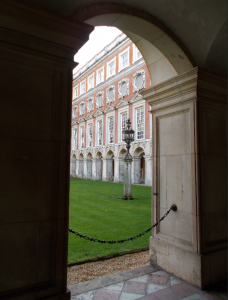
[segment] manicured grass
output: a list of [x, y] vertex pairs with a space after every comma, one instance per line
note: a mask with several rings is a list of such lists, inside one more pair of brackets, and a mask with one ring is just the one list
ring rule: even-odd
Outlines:
[[[124, 184], [89, 180], [75, 179], [70, 179], [70, 209], [69, 213], [70, 217], [69, 224], [69, 228], [90, 237], [105, 240], [115, 240], [124, 239], [138, 234], [151, 226], [151, 187], [139, 186], [132, 185], [132, 193], [133, 197], [138, 199], [125, 201], [120, 199], [123, 195]], [[102, 244], [84, 240], [69, 232], [68, 264], [70, 263], [83, 260], [117, 253], [130, 250], [137, 249], [148, 246], [150, 233], [147, 234], [135, 240], [119, 244]]]

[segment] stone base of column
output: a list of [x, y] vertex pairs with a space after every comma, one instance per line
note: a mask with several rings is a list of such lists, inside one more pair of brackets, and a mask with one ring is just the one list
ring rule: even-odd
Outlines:
[[186, 281], [203, 289], [210, 286], [223, 281], [227, 280], [227, 249], [224, 249], [209, 253], [201, 255], [175, 246], [157, 239], [157, 238], [150, 237], [150, 261], [151, 265], [155, 265], [163, 269], [168, 272], [173, 274], [177, 277]]

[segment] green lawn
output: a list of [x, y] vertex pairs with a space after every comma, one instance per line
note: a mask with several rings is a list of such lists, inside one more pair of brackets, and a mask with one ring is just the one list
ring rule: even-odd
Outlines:
[[[138, 234], [151, 226], [151, 187], [139, 186], [132, 185], [132, 196], [138, 199], [125, 201], [120, 199], [123, 195], [124, 184], [89, 180], [75, 179], [70, 178], [70, 195], [69, 228], [90, 237], [106, 240], [113, 240], [124, 239]], [[130, 250], [137, 249], [148, 246], [150, 233], [147, 234], [135, 240], [119, 244], [102, 244], [84, 240], [69, 232], [68, 264], [70, 263], [83, 260], [117, 253]]]

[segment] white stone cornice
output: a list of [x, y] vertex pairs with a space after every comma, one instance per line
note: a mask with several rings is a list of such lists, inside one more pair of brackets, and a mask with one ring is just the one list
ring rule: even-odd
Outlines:
[[218, 76], [209, 73], [196, 67], [187, 72], [176, 76], [157, 85], [151, 87], [139, 93], [143, 96], [143, 98], [152, 106], [151, 113], [163, 109], [167, 107], [180, 105], [180, 103], [197, 101], [218, 104], [224, 104], [226, 101], [227, 90], [226, 89], [226, 83], [225, 79], [220, 81], [218, 80]]

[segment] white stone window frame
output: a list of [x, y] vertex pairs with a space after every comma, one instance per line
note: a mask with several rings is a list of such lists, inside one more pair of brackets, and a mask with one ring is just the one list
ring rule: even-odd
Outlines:
[[[141, 53], [135, 44], [133, 44], [133, 63], [142, 58], [143, 58], [142, 54]], [[137, 57], [137, 51], [139, 51], [141, 55], [141, 57]]]
[[[86, 143], [87, 147], [93, 147], [93, 124], [93, 120], [89, 120], [88, 122], [87, 120], [87, 124], [86, 137]], [[90, 143], [89, 138], [89, 125], [91, 125], [92, 127], [92, 146], [89, 145], [89, 141]]]
[[[132, 128], [135, 132], [135, 140], [139, 140], [140, 141], [145, 139], [145, 100], [141, 100], [135, 103], [133, 103], [133, 113]], [[143, 134], [144, 132], [143, 137], [142, 139], [137, 139], [137, 125], [136, 121], [137, 115], [136, 116], [137, 112], [137, 109], [141, 107], [143, 107], [144, 115]]]
[[[78, 98], [79, 94], [79, 85], [77, 85], [73, 87], [73, 99], [74, 99]], [[77, 94], [76, 92], [77, 90]]]
[[[112, 145], [115, 144], [115, 111], [113, 111], [106, 114], [106, 137], [105, 141], [106, 143], [104, 144], [108, 145]], [[112, 116], [113, 118], [113, 129], [114, 139], [113, 143], [109, 143], [109, 120]]]
[[85, 114], [85, 103], [83, 100], [81, 103], [80, 101], [79, 108], [79, 115], [81, 116]]
[[[125, 78], [121, 80], [118, 84], [118, 97], [119, 99], [123, 99], [125, 96], [129, 95], [129, 77], [127, 78]], [[127, 84], [127, 89], [125, 94], [123, 95], [121, 92], [121, 85], [126, 82]]]
[[[137, 92], [142, 89], [145, 88], [145, 71], [143, 68], [142, 70], [138, 70], [134, 75], [133, 73], [133, 83], [132, 81], [133, 87], [133, 92]], [[138, 88], [135, 84], [136, 78], [140, 75], [144, 76], [143, 77], [143, 81], [141, 86], [139, 87]]]
[[[103, 130], [104, 126], [103, 121], [103, 115], [98, 117], [97, 116], [96, 121], [95, 135], [96, 139], [95, 142], [96, 146], [100, 146], [104, 145], [103, 144], [103, 133], [104, 134]], [[99, 121], [102, 121], [102, 144], [100, 145], [99, 144], [99, 128], [98, 124], [99, 126]]]
[[[80, 126], [79, 129], [79, 148], [84, 148], [85, 148], [85, 123], [82, 123], [84, 124]], [[84, 134], [83, 141], [82, 139], [82, 128], [84, 128]], [[84, 144], [83, 147], [82, 146], [82, 141], [83, 143]]]
[[[130, 46], [128, 46], [128, 47], [118, 54], [119, 66], [118, 65], [119, 69], [118, 72], [119, 70], [119, 72], [124, 69], [130, 66]], [[122, 60], [121, 58], [126, 52], [128, 56], [128, 64], [125, 66], [122, 65]]]
[[[76, 105], [77, 106], [73, 106], [72, 111], [72, 116], [73, 118], [77, 118], [78, 116], [78, 106]], [[75, 112], [76, 112], [76, 113], [75, 114]]]
[[[80, 83], [80, 97], [81, 95], [86, 93], [86, 79], [81, 82]], [[83, 91], [82, 87], [84, 83], [85, 85], [85, 91]]]
[[[90, 112], [94, 110], [94, 99], [95, 98], [91, 97], [87, 99], [87, 112]], [[93, 103], [92, 104], [91, 110], [89, 107], [89, 102]]]
[[[78, 125], [72, 127], [72, 141], [71, 148], [72, 150], [76, 150], [77, 148], [77, 126]], [[76, 136], [74, 133], [76, 129]]]
[[[98, 109], [103, 106], [104, 106], [104, 93], [105, 92], [101, 91], [97, 93], [96, 96], [96, 108]], [[99, 105], [98, 100], [98, 96], [101, 95], [102, 95], [102, 100], [101, 105]]]
[[[113, 85], [111, 86], [109, 86], [106, 90], [106, 102], [110, 104], [111, 103], [115, 101], [115, 86]], [[114, 99], [110, 101], [108, 98], [108, 91], [110, 90], [113, 89], [114, 93]]]
[[119, 108], [118, 111], [118, 140], [119, 144], [120, 142], [124, 142], [122, 140], [122, 123], [121, 116], [123, 113], [127, 113], [127, 120], [129, 117], [129, 104], [128, 106]]
[[[101, 83], [104, 82], [105, 78], [104, 70], [104, 66], [103, 66], [97, 70], [96, 73], [96, 86]], [[101, 80], [97, 80], [99, 79], [98, 75], [100, 71], [102, 71], [103, 69], [103, 80], [99, 81]]]
[[[92, 73], [89, 77], [88, 75], [87, 82], [87, 88], [88, 86], [87, 90], [89, 90], [93, 88], [94, 88], [95, 84], [95, 73]], [[89, 86], [89, 82], [90, 78], [93, 78], [93, 86], [91, 87]]]
[[[114, 57], [114, 58], [107, 62], [106, 67], [106, 80], [112, 76], [116, 75], [116, 57]], [[110, 72], [109, 66], [113, 63], [114, 63], [114, 74], [111, 75]]]

